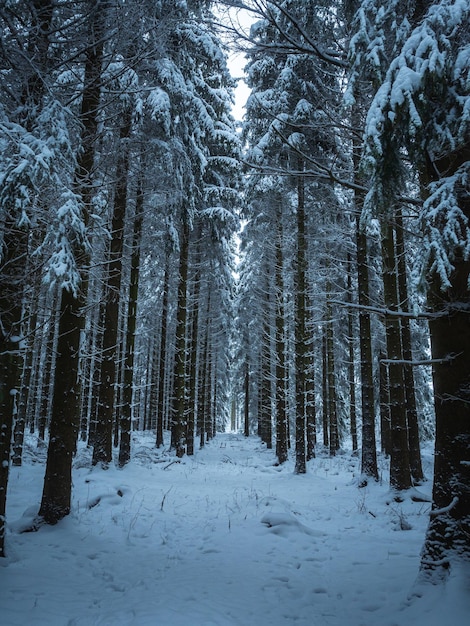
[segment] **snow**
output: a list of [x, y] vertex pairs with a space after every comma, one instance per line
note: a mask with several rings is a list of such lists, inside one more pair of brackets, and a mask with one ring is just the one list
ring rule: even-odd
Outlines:
[[[415, 502], [410, 496], [401, 503], [394, 502], [387, 485], [387, 463], [381, 458], [382, 482], [358, 490], [359, 460], [348, 452], [335, 457], [319, 456], [308, 463], [308, 474], [295, 476], [293, 460], [276, 467], [274, 455], [255, 437], [246, 438], [236, 433], [220, 434], [191, 458], [176, 459], [165, 450], [155, 450], [153, 433], [133, 433], [133, 461], [124, 469], [89, 469], [90, 452], [81, 446], [75, 462], [72, 513], [57, 525], [24, 534], [38, 510], [41, 495], [45, 452], [37, 450], [29, 439], [22, 468], [12, 467], [9, 484], [7, 559], [0, 559], [0, 619], [2, 626], [252, 626], [435, 626], [446, 623], [456, 626], [467, 624], [470, 601], [468, 594], [468, 572], [453, 570], [446, 586], [415, 586], [421, 549], [429, 515], [429, 502]], [[431, 476], [431, 448], [424, 450], [426, 473]], [[431, 480], [419, 489], [429, 497]]]

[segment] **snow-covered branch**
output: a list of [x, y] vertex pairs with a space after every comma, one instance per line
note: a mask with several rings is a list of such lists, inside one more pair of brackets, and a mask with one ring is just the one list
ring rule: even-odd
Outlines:
[[458, 504], [459, 500], [458, 496], [454, 496], [451, 502], [448, 506], [433, 510], [430, 513], [430, 517], [433, 518], [443, 515], [447, 514], [449, 512]]

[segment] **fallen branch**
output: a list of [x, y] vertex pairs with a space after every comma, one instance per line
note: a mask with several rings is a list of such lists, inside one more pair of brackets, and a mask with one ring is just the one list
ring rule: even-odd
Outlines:
[[172, 465], [176, 463], [180, 463], [180, 460], [176, 459], [177, 460], [174, 460], [164, 467], [163, 470], [165, 470]]

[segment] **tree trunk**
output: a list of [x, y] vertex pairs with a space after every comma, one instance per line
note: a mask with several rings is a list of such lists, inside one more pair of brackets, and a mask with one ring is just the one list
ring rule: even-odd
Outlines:
[[[295, 368], [296, 440], [296, 453], [295, 474], [301, 474], [306, 473], [306, 396], [307, 348], [308, 339], [306, 332], [306, 271], [307, 267], [306, 252], [305, 221], [305, 181], [303, 176], [299, 176], [297, 180], [297, 231], [295, 267], [295, 325], [294, 329], [295, 339]], [[299, 172], [304, 170], [304, 162], [299, 158], [298, 166]]]
[[120, 438], [118, 462], [120, 468], [130, 461], [131, 451], [131, 430], [133, 390], [135, 332], [136, 332], [140, 260], [140, 247], [143, 217], [144, 197], [141, 180], [137, 193], [134, 220], [130, 278], [128, 306], [127, 311], [127, 323], [124, 364], [124, 377], [122, 393], [122, 404], [120, 416]]
[[[87, 282], [85, 272], [88, 259], [83, 250], [74, 251], [77, 266], [82, 273], [81, 289], [75, 294], [62, 288], [56, 370], [54, 382], [53, 401], [48, 452], [43, 492], [39, 515], [46, 523], [54, 524], [70, 512], [71, 491], [72, 487], [71, 474], [72, 457], [75, 452], [79, 420], [80, 399], [79, 370], [79, 359], [81, 332], [83, 321], [83, 310], [86, 303]], [[84, 221], [87, 226], [92, 197], [92, 184], [91, 179], [94, 167], [96, 142], [98, 134], [98, 116], [101, 88], [101, 79], [103, 52], [104, 14], [106, 9], [104, 5], [97, 5], [90, 26], [90, 35], [92, 39], [87, 47], [84, 77], [84, 86], [80, 117], [82, 124], [81, 150], [78, 157], [75, 179], [75, 192], [81, 196], [84, 208]]]
[[24, 277], [23, 268], [18, 268], [17, 249], [13, 241], [4, 241], [6, 243], [4, 261], [0, 267], [0, 557], [5, 557], [5, 532], [6, 504], [10, 462], [11, 441], [17, 401], [19, 392], [21, 366], [23, 358], [22, 337], [22, 301], [21, 296]]
[[[421, 569], [425, 577], [435, 581], [444, 579], [453, 562], [458, 559], [468, 563], [470, 559], [469, 529], [470, 525], [470, 465], [469, 461], [470, 439], [470, 338], [469, 325], [470, 291], [469, 287], [470, 263], [463, 250], [457, 248], [453, 264], [454, 269], [450, 277], [451, 286], [443, 291], [438, 275], [431, 276], [428, 303], [431, 312], [438, 313], [429, 322], [432, 356], [436, 361], [433, 365], [433, 374], [436, 423], [435, 458], [432, 508], [430, 521], [422, 554]], [[456, 154], [454, 162], [430, 163], [425, 177], [431, 181], [437, 172], [445, 172], [448, 177], [463, 163], [470, 160], [470, 151], [468, 146]], [[458, 203], [468, 222], [470, 218], [470, 200], [467, 192], [462, 188]], [[423, 183], [423, 195], [427, 192]]]
[[200, 256], [198, 253], [195, 260], [196, 270], [193, 285], [191, 320], [191, 335], [190, 339], [191, 343], [190, 351], [189, 374], [189, 404], [187, 434], [187, 455], [194, 455], [194, 439], [197, 410], [197, 362], [198, 352], [199, 306], [200, 284], [201, 280], [199, 267], [200, 261]]
[[316, 457], [315, 449], [317, 441], [317, 436], [315, 388], [315, 370], [313, 346], [313, 338], [310, 347], [310, 353], [308, 359], [308, 365], [306, 384], [306, 426], [307, 448], [306, 455], [307, 461], [308, 461]]
[[185, 454], [186, 446], [187, 415], [186, 410], [187, 405], [186, 390], [186, 347], [187, 331], [186, 327], [187, 317], [187, 292], [188, 270], [189, 237], [190, 229], [188, 216], [183, 214], [180, 245], [179, 273], [177, 303], [177, 321], [175, 343], [175, 355], [173, 389], [171, 415], [172, 445], [175, 449], [177, 457], [181, 458]]
[[168, 317], [169, 313], [168, 308], [169, 286], [169, 253], [167, 250], [165, 261], [165, 265], [163, 285], [163, 292], [161, 318], [160, 349], [158, 371], [158, 376], [155, 382], [158, 386], [157, 416], [156, 417], [156, 447], [159, 448], [164, 445], [164, 435], [163, 437], [164, 425], [165, 397], [165, 387], [167, 351], [167, 335]]
[[[390, 486], [396, 490], [405, 490], [411, 487], [411, 479], [408, 442], [408, 432], [406, 416], [406, 407], [405, 384], [403, 376], [403, 358], [400, 319], [396, 316], [388, 315], [385, 319], [387, 354], [388, 359], [396, 362], [389, 365], [389, 386], [391, 439], [390, 462]], [[398, 296], [397, 269], [393, 229], [390, 223], [382, 221], [382, 251], [384, 294], [385, 308], [392, 310], [398, 310]]]
[[129, 148], [128, 144], [132, 126], [131, 115], [131, 110], [127, 109], [123, 114], [123, 121], [120, 129], [118, 149], [119, 153], [116, 171], [116, 182], [111, 229], [111, 240], [106, 273], [104, 327], [102, 353], [100, 396], [100, 413], [97, 420], [92, 461], [93, 465], [100, 464], [106, 468], [112, 460], [113, 428], [115, 413], [115, 406], [117, 383], [117, 371], [119, 335], [119, 321], [124, 240], [124, 232], [127, 203], [127, 182], [129, 167]]
[[[200, 448], [204, 447], [205, 443], [205, 437], [207, 425], [207, 418], [205, 410], [205, 391], [207, 383], [207, 378], [208, 374], [207, 370], [208, 350], [208, 335], [209, 333], [208, 318], [210, 306], [208, 297], [207, 307], [206, 324], [204, 335], [203, 346], [201, 350], [202, 354], [199, 364], [198, 389], [198, 410], [197, 414], [198, 418], [198, 429], [200, 440]], [[249, 399], [248, 396], [249, 388], [244, 390], [246, 395], [245, 399], [248, 404]], [[245, 407], [245, 412], [246, 414], [249, 408]]]
[[[15, 198], [11, 198], [11, 202], [4, 203], [2, 214], [2, 247], [5, 251], [0, 263], [0, 557], [5, 557], [5, 523], [7, 490], [10, 464], [10, 450], [14, 419], [16, 415], [18, 396], [20, 389], [24, 350], [22, 331], [22, 295], [25, 284], [28, 249], [28, 233], [26, 228], [18, 225], [22, 216], [16, 214]], [[31, 21], [29, 25], [29, 38], [26, 51], [29, 57], [28, 70], [34, 68], [23, 84], [20, 110], [25, 117], [20, 121], [29, 132], [45, 92], [43, 80], [48, 63], [49, 38], [53, 7], [51, 0], [32, 0]]]
[[[365, 486], [369, 477], [378, 480], [377, 455], [376, 448], [375, 423], [374, 383], [373, 376], [372, 351], [372, 343], [370, 315], [365, 309], [359, 311], [359, 340], [361, 359], [361, 379], [362, 439], [361, 470], [362, 475], [361, 486]], [[356, 229], [357, 257], [358, 285], [358, 302], [360, 306], [370, 306], [369, 293], [369, 286], [367, 240], [367, 235], [361, 228], [359, 215], [358, 214]]]
[[380, 403], [381, 447], [382, 452], [387, 456], [390, 456], [391, 452], [391, 431], [390, 408], [389, 379], [389, 367], [384, 361], [386, 358], [386, 353], [381, 351], [379, 359], [379, 399]]
[[[357, 429], [356, 404], [355, 356], [354, 343], [354, 313], [352, 308], [348, 309], [348, 368], [349, 390], [349, 403], [350, 428], [352, 443], [352, 449], [354, 453], [358, 450]], [[351, 304], [353, 300], [352, 289], [352, 275], [353, 265], [351, 255], [348, 254], [347, 294], [347, 302]]]
[[[276, 410], [275, 418], [276, 428], [276, 453], [279, 464], [285, 463], [288, 459], [288, 449], [287, 445], [288, 431], [287, 391], [286, 387], [287, 381], [286, 356], [285, 333], [285, 314], [284, 289], [281, 242], [279, 241], [276, 246], [277, 255], [276, 266], [276, 318], [275, 335], [276, 357], [275, 396]], [[264, 370], [263, 375], [265, 387], [262, 391], [264, 400], [263, 412], [267, 414], [266, 419], [271, 420], [270, 382], [270, 368], [269, 364], [270, 348], [268, 344], [269, 338], [269, 324], [265, 323], [264, 342]], [[265, 315], [265, 321], [267, 322], [269, 316]], [[278, 238], [281, 239], [281, 233], [278, 233]]]
[[326, 313], [326, 354], [327, 374], [328, 396], [328, 412], [329, 434], [329, 452], [330, 456], [335, 456], [339, 446], [339, 437], [338, 428], [337, 409], [335, 368], [334, 339], [332, 313], [330, 299], [331, 286], [328, 282], [326, 290], [327, 294]]
[[322, 325], [322, 330], [322, 419], [323, 441], [324, 448], [329, 448], [329, 424], [328, 401], [328, 371], [327, 348], [327, 334], [326, 325]]
[[[404, 377], [406, 401], [406, 411], [408, 431], [410, 467], [413, 484], [420, 484], [425, 479], [422, 466], [418, 418], [413, 369], [412, 365], [404, 365], [403, 377]], [[395, 229], [398, 276], [398, 293], [400, 305], [404, 310], [409, 311], [409, 304], [407, 280], [403, 220], [401, 208], [396, 210], [396, 225]], [[413, 361], [412, 342], [411, 337], [410, 322], [408, 318], [402, 318], [401, 325], [403, 359], [409, 363]]]

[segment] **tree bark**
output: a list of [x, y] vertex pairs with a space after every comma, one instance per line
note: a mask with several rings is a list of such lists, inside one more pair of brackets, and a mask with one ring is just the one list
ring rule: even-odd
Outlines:
[[[397, 362], [389, 365], [389, 384], [391, 440], [390, 461], [390, 486], [396, 490], [405, 490], [411, 487], [411, 479], [408, 442], [408, 428], [406, 416], [406, 407], [405, 384], [403, 373], [403, 356], [401, 340], [401, 330], [400, 319], [395, 316], [386, 316], [385, 321], [387, 356], [389, 360]], [[398, 310], [397, 264], [393, 228], [389, 222], [382, 220], [382, 253], [385, 308], [392, 310]]]
[[326, 356], [327, 374], [328, 400], [327, 404], [328, 408], [329, 440], [329, 452], [330, 456], [335, 456], [339, 446], [338, 420], [337, 415], [336, 383], [335, 370], [334, 338], [332, 314], [330, 298], [331, 286], [328, 281], [326, 290], [327, 294], [326, 313]]
[[[288, 430], [287, 426], [288, 420], [286, 389], [287, 379], [285, 333], [285, 314], [282, 245], [282, 241], [276, 241], [276, 289], [275, 293], [276, 301], [275, 347], [276, 355], [275, 398], [276, 412], [275, 416], [276, 430], [276, 453], [279, 464], [285, 463], [288, 459], [288, 451], [287, 442]], [[265, 371], [268, 367], [270, 348], [268, 344], [269, 338], [269, 326], [267, 322], [268, 316], [265, 316], [264, 343], [265, 347], [263, 360], [265, 369], [263, 373], [265, 390], [263, 390], [264, 404], [263, 411], [267, 414], [265, 418], [271, 420], [271, 404], [269, 390], [270, 371]], [[277, 235], [279, 240], [283, 238], [280, 230]], [[279, 219], [277, 228], [281, 228]]]
[[[406, 400], [406, 413], [408, 429], [410, 467], [413, 484], [420, 484], [425, 480], [421, 457], [419, 428], [413, 369], [412, 365], [404, 365], [403, 375], [404, 379]], [[395, 229], [398, 278], [398, 298], [401, 308], [409, 311], [409, 304], [406, 265], [406, 257], [402, 211], [399, 207], [396, 212], [396, 225]], [[403, 359], [408, 362], [412, 362], [413, 358], [410, 322], [408, 318], [402, 318], [401, 323], [401, 332]]]
[[[372, 344], [370, 314], [364, 310], [359, 310], [359, 339], [361, 359], [361, 384], [362, 434], [361, 472], [363, 477], [361, 483], [362, 487], [366, 485], [369, 478], [378, 479], [377, 456], [376, 447], [375, 424], [374, 383], [373, 377]], [[369, 292], [368, 257], [367, 246], [367, 235], [361, 228], [359, 215], [358, 214], [356, 229], [358, 288], [358, 303], [361, 307], [370, 305]]]
[[186, 347], [187, 331], [186, 327], [187, 317], [187, 293], [188, 271], [189, 236], [190, 231], [188, 215], [183, 215], [181, 232], [177, 305], [177, 321], [175, 343], [175, 355], [173, 389], [171, 412], [172, 445], [175, 449], [177, 457], [181, 458], [185, 454], [186, 446], [187, 417], [186, 412], [187, 405], [186, 390]]
[[[436, 361], [433, 365], [433, 375], [436, 422], [435, 457], [432, 511], [422, 554], [421, 569], [424, 576], [434, 581], [444, 579], [454, 561], [460, 559], [467, 563], [470, 559], [470, 544], [468, 534], [470, 526], [470, 465], [469, 461], [470, 439], [470, 338], [469, 325], [470, 291], [469, 286], [470, 262], [462, 249], [457, 249], [453, 263], [454, 269], [450, 277], [451, 286], [444, 290], [437, 275], [430, 276], [428, 304], [431, 311], [437, 313], [429, 322], [432, 356]], [[423, 197], [427, 190], [427, 182], [435, 178], [438, 171], [451, 175], [462, 163], [470, 160], [470, 150], [468, 146], [453, 155], [453, 161], [429, 163], [422, 183]], [[470, 218], [470, 200], [467, 192], [462, 188], [458, 203], [468, 222]]]
[[[295, 325], [294, 329], [295, 339], [295, 386], [296, 422], [296, 453], [295, 474], [301, 474], [306, 473], [306, 398], [307, 347], [308, 339], [306, 333], [306, 272], [307, 268], [305, 226], [305, 181], [303, 176], [299, 176], [297, 180], [297, 214], [296, 227], [297, 231], [295, 267]], [[297, 165], [300, 172], [305, 168], [303, 162], [300, 158]]]
[[167, 335], [168, 317], [169, 313], [168, 309], [169, 289], [169, 251], [166, 252], [165, 262], [161, 318], [160, 349], [158, 371], [158, 376], [155, 382], [158, 386], [157, 412], [156, 421], [156, 447], [159, 448], [164, 445], [164, 438], [163, 434], [164, 430], [165, 394], [165, 387], [167, 351]]
[[100, 413], [97, 420], [94, 442], [92, 464], [107, 467], [112, 460], [113, 428], [115, 413], [115, 405], [117, 382], [117, 370], [119, 335], [119, 321], [124, 240], [124, 232], [127, 203], [127, 183], [129, 167], [129, 149], [128, 145], [132, 127], [131, 110], [127, 109], [123, 114], [123, 120], [120, 128], [118, 149], [119, 153], [116, 171], [116, 188], [114, 198], [111, 232], [111, 239], [106, 274], [104, 324], [101, 371], [100, 398]]
[[[355, 361], [354, 338], [354, 313], [352, 307], [348, 311], [348, 368], [349, 390], [349, 403], [350, 428], [352, 443], [352, 449], [354, 453], [358, 448], [357, 429], [356, 393]], [[353, 300], [352, 289], [352, 277], [353, 265], [350, 253], [348, 256], [347, 295], [347, 302], [351, 304]]]
[[140, 180], [137, 192], [134, 221], [129, 292], [127, 312], [127, 324], [124, 363], [124, 376], [122, 394], [122, 404], [120, 416], [120, 437], [118, 461], [119, 468], [130, 462], [131, 453], [132, 407], [133, 398], [134, 352], [137, 318], [137, 309], [140, 267], [140, 249], [144, 206], [143, 184]]

